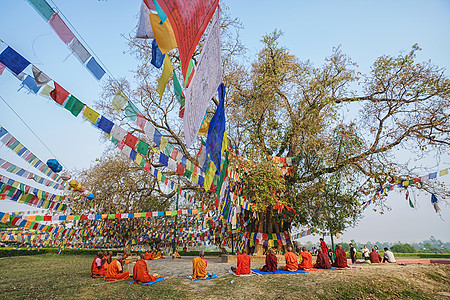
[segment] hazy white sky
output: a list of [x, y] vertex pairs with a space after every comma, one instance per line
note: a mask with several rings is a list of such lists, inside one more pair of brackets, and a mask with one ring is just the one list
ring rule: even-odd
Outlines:
[[[383, 54], [396, 55], [401, 51], [408, 51], [415, 42], [423, 48], [417, 59], [431, 61], [441, 67], [449, 68], [450, 62], [448, 50], [450, 46], [448, 31], [450, 27], [450, 1], [356, 1], [248, 1], [234, 0], [225, 2], [232, 16], [239, 17], [244, 27], [240, 35], [251, 60], [261, 47], [260, 40], [263, 34], [271, 32], [277, 27], [285, 33], [279, 42], [302, 60], [308, 59], [316, 65], [321, 65], [325, 56], [330, 55], [332, 48], [338, 46], [358, 63], [360, 72], [368, 72], [374, 59]], [[101, 91], [101, 86], [79, 62], [59, 39], [49, 26], [26, 1], [1, 0], [0, 38], [24, 56], [86, 104], [93, 106]], [[62, 163], [71, 170], [87, 168], [94, 159], [101, 156], [106, 146], [100, 142], [100, 131], [50, 101], [38, 96], [26, 94], [24, 90], [18, 91], [20, 82], [7, 71], [0, 78], [0, 94], [26, 122]], [[132, 81], [132, 71], [136, 65], [134, 58], [127, 52], [126, 40], [120, 35], [132, 35], [136, 25], [140, 0], [126, 1], [112, 0], [100, 1], [90, 0], [70, 1], [54, 0], [82, 37], [115, 77], [125, 77]], [[425, 193], [417, 196], [417, 209], [411, 209], [404, 197], [397, 192], [391, 192], [388, 203], [393, 210], [381, 215], [370, 208], [365, 211], [363, 219], [357, 227], [348, 229], [342, 237], [346, 241], [353, 239], [360, 241], [420, 241], [433, 236], [446, 241], [450, 241], [450, 208], [441, 203], [443, 221], [435, 214], [430, 202], [430, 195]], [[0, 99], [0, 123], [34, 153], [45, 161], [53, 156]], [[29, 166], [5, 148], [0, 146], [0, 156], [25, 168]], [[22, 209], [7, 201], [0, 201], [0, 211], [10, 211]], [[449, 155], [444, 158], [437, 169], [449, 167]], [[442, 178], [448, 187], [450, 183], [450, 174]], [[35, 210], [26, 205], [23, 210]]]

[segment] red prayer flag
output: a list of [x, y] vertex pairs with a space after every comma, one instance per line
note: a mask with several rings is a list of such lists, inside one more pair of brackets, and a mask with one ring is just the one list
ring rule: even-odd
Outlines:
[[63, 88], [56, 82], [54, 82], [55, 86], [55, 90], [54, 88], [50, 93], [51, 98], [56, 102], [61, 105], [63, 105], [63, 104], [70, 94], [70, 93]]
[[125, 139], [124, 144], [127, 145], [133, 149], [136, 147], [138, 140], [139, 139], [135, 136], [129, 133], [127, 133], [127, 135]]
[[50, 25], [64, 43], [68, 45], [75, 37], [74, 35], [65, 23], [61, 18], [58, 13], [55, 13], [49, 21]]
[[205, 30], [217, 7], [219, 2], [218, 0], [158, 0], [159, 5], [168, 17], [176, 39], [178, 47], [183, 75], [185, 79], [190, 60], [201, 37]]

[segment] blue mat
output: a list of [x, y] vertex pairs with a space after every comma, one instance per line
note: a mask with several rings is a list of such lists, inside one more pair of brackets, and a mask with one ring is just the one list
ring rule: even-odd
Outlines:
[[[212, 276], [209, 272], [208, 275], [209, 276], [205, 279], [196, 279], [193, 281], [199, 281], [212, 279], [217, 278], [217, 275], [216, 274], [212, 274]], [[187, 278], [192, 279], [192, 276], [194, 275], [187, 275]]]
[[[157, 278], [155, 281], [151, 282], [144, 283], [140, 283], [140, 285], [151, 285], [158, 282], [162, 281], [166, 278], [164, 277], [159, 277], [161, 278]], [[133, 280], [134, 281], [131, 281], [128, 283], [139, 284], [137, 283]]]
[[98, 276], [94, 275], [90, 278], [103, 278], [106, 276]]
[[254, 272], [263, 275], [283, 274], [289, 274], [304, 273], [308, 273], [307, 271], [301, 270], [297, 270], [296, 272], [286, 271], [278, 269], [277, 270], [276, 272], [265, 272], [261, 271], [258, 269], [250, 269]]

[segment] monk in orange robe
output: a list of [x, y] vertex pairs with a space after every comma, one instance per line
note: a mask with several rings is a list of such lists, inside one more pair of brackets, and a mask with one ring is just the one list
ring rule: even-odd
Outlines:
[[289, 271], [294, 272], [298, 270], [298, 259], [296, 254], [292, 252], [293, 250], [292, 246], [288, 246], [287, 251], [289, 251], [285, 253], [286, 266], [279, 268], [285, 271]]
[[180, 253], [179, 255], [178, 251], [175, 250], [174, 255], [173, 253], [173, 258], [176, 259], [177, 258], [181, 258]]
[[335, 255], [336, 257], [335, 262], [331, 265], [334, 267], [342, 268], [346, 268], [348, 267], [347, 260], [346, 252], [342, 249], [341, 244], [338, 244], [335, 251]]
[[161, 259], [159, 258], [163, 259], [165, 258], [161, 255], [161, 251], [159, 249], [158, 252], [154, 251], [157, 253], [153, 254], [153, 255], [152, 259], [154, 260], [159, 259]]
[[204, 252], [202, 249], [199, 253], [199, 257], [195, 257], [193, 260], [193, 273], [192, 280], [199, 279], [206, 279], [208, 275], [206, 270], [207, 266], [207, 262], [205, 258], [204, 257]]
[[298, 269], [303, 270], [307, 270], [312, 269], [312, 255], [308, 252], [307, 251], [306, 247], [302, 247], [302, 251], [300, 254], [300, 255], [302, 258], [302, 262], [298, 265]]
[[152, 251], [147, 251], [145, 254], [145, 259], [148, 260], [152, 260]]
[[111, 263], [108, 267], [104, 280], [109, 281], [117, 281], [127, 279], [130, 277], [128, 271], [123, 272], [123, 266], [122, 268], [123, 259], [122, 255], [118, 255], [117, 259], [111, 262]]
[[141, 258], [136, 263], [133, 268], [133, 278], [135, 282], [140, 283], [144, 283], [156, 281], [157, 275], [153, 275], [149, 274], [149, 267], [148, 263], [145, 259], [146, 254], [142, 253], [140, 256]]
[[103, 267], [105, 271], [105, 273], [107, 269], [112, 260], [112, 251], [107, 252], [106, 250], [104, 253], [103, 262], [104, 260]]
[[267, 253], [266, 256], [265, 265], [259, 270], [266, 272], [276, 272], [277, 268], [277, 257], [274, 253], [273, 249], [271, 248], [269, 248]]
[[247, 254], [246, 250], [244, 249], [241, 255], [238, 251], [237, 260], [237, 268], [232, 271], [234, 271], [236, 275], [246, 275], [251, 273], [250, 263], [251, 261], [250, 257]]
[[316, 263], [314, 266], [315, 268], [326, 269], [331, 269], [331, 263], [330, 263], [328, 255], [325, 255], [320, 247], [318, 250], [318, 254]]
[[103, 268], [104, 263], [103, 259], [104, 257], [104, 253], [101, 251], [99, 251], [96, 257], [92, 263], [91, 266], [91, 277], [95, 275], [95, 276], [99, 277], [107, 275], [106, 274], [106, 269]]

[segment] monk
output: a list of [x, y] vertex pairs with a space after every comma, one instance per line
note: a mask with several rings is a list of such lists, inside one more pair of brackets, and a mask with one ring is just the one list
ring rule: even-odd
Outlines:
[[145, 254], [145, 259], [148, 260], [152, 260], [152, 251], [147, 251]]
[[127, 279], [130, 277], [128, 271], [123, 272], [122, 264], [123, 262], [123, 257], [122, 255], [118, 255], [116, 260], [112, 261], [107, 270], [106, 273], [104, 280], [109, 281], [117, 281]]
[[338, 244], [336, 248], [335, 253], [336, 258], [334, 263], [332, 265], [333, 267], [344, 268], [348, 268], [346, 252], [343, 250], [341, 244]]
[[205, 258], [204, 257], [204, 252], [205, 251], [201, 250], [199, 252], [199, 256], [194, 258], [192, 262], [193, 262], [193, 273], [192, 280], [199, 279], [206, 279], [208, 275], [206, 270], [207, 266], [207, 262]]
[[298, 270], [298, 260], [297, 255], [292, 252], [293, 250], [292, 246], [288, 246], [287, 251], [289, 251], [285, 253], [286, 266], [280, 268], [281, 270], [295, 272]]
[[181, 258], [180, 253], [179, 255], [178, 251], [175, 250], [174, 255], [173, 253], [173, 258], [176, 259], [177, 258]]
[[152, 258], [153, 260], [160, 259], [160, 258], [163, 259], [165, 258], [161, 255], [161, 251], [159, 249], [157, 253], [156, 251], [156, 255], [155, 253]]
[[133, 278], [136, 283], [143, 283], [152, 282], [156, 280], [157, 276], [157, 274], [153, 274], [153, 275], [149, 274], [149, 267], [148, 263], [145, 259], [146, 254], [142, 253], [140, 256], [140, 258], [136, 263], [133, 268]]
[[272, 248], [269, 248], [267, 252], [266, 257], [265, 264], [260, 270], [264, 272], [276, 272], [277, 268], [277, 258]]
[[91, 266], [91, 274], [90, 276], [102, 277], [106, 275], [106, 270], [103, 266], [104, 262], [103, 260], [104, 254], [102, 251], [99, 251], [96, 257], [92, 263]]
[[236, 275], [246, 275], [251, 273], [250, 263], [251, 261], [250, 257], [247, 255], [247, 251], [244, 249], [241, 255], [238, 251], [237, 260], [237, 268], [232, 268], [232, 272], [233, 270]]
[[371, 263], [381, 263], [382, 259], [380, 255], [376, 250], [375, 248], [372, 248], [372, 252], [369, 254], [369, 258]]
[[316, 263], [314, 266], [315, 268], [326, 269], [331, 269], [331, 264], [327, 255], [324, 254], [321, 248], [318, 248], [318, 254]]
[[298, 263], [298, 269], [303, 270], [308, 270], [312, 269], [312, 255], [308, 252], [307, 251], [306, 247], [302, 247], [302, 251], [300, 254], [301, 258], [302, 256], [302, 261], [299, 265]]
[[320, 248], [321, 248], [323, 253], [328, 256], [328, 247], [326, 243], [325, 243], [323, 238], [320, 238]]

